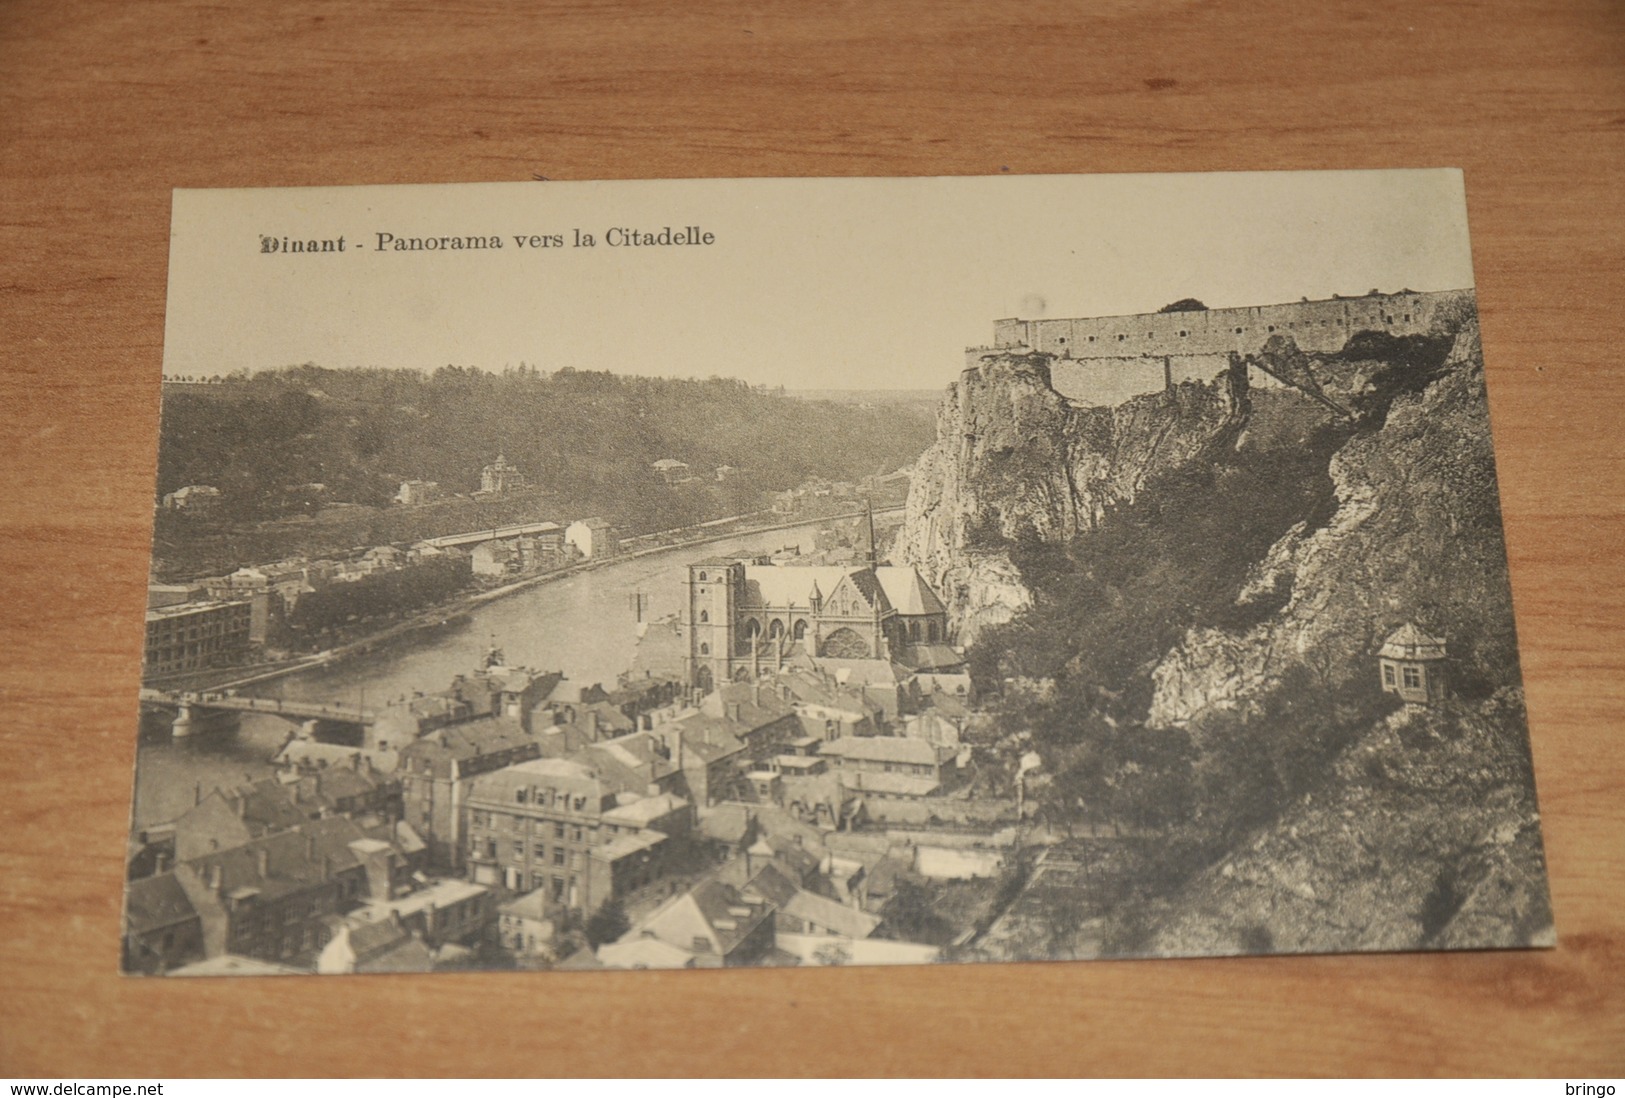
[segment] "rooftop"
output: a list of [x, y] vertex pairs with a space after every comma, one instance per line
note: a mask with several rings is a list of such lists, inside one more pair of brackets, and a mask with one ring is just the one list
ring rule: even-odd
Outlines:
[[1388, 637], [1380, 651], [1380, 656], [1391, 659], [1421, 660], [1442, 659], [1446, 657], [1446, 641], [1442, 638], [1430, 636], [1411, 623], [1407, 623]]
[[941, 761], [937, 747], [923, 740], [895, 736], [857, 737], [848, 736], [824, 744], [821, 749], [821, 755], [871, 761], [894, 762], [935, 766]]

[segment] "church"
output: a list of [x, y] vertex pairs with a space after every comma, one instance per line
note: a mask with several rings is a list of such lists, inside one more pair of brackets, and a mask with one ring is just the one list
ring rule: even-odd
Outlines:
[[888, 660], [914, 670], [937, 670], [956, 667], [964, 660], [948, 643], [947, 609], [913, 567], [876, 565], [872, 552], [868, 563], [831, 566], [759, 563], [716, 557], [689, 565], [685, 623], [688, 636], [687, 679], [691, 685], [708, 691], [720, 683], [747, 679], [780, 666], [798, 652], [814, 658]]

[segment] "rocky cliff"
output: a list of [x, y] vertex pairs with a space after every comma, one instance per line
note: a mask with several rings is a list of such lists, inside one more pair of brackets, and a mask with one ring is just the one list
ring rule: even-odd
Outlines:
[[[1549, 941], [1551, 933], [1476, 322], [1466, 302], [1443, 336], [1402, 338], [1360, 332], [1337, 354], [1304, 354], [1285, 337], [1268, 342], [1251, 363], [1292, 389], [1250, 393], [1242, 370], [1105, 408], [1074, 404], [1053, 391], [1045, 355], [989, 353], [974, 360], [939, 407], [936, 442], [919, 463], [897, 552], [938, 584], [966, 642], [1023, 612], [1022, 629], [993, 634], [1003, 651], [1048, 668], [1054, 704], [1006, 697], [1000, 716], [1047, 749], [1068, 807], [1111, 798], [1090, 775], [1118, 762], [1163, 780], [1142, 785], [1175, 803], [1156, 823], [1191, 845], [1190, 860], [1144, 866], [1161, 894], [1120, 910], [1107, 952], [1191, 953], [1516, 945]], [[1377, 650], [1406, 621], [1447, 640], [1450, 698], [1441, 706], [1404, 708], [1379, 689]], [[1037, 605], [1015, 560], [1029, 568], [1044, 597]], [[1024, 551], [1034, 543], [1072, 543], [1064, 553]]]
[[936, 441], [918, 462], [894, 556], [921, 569], [948, 603], [960, 643], [970, 643], [985, 627], [1007, 621], [1031, 603], [1031, 595], [1007, 554], [1009, 544], [1026, 539], [1061, 542], [1095, 526], [1113, 505], [1132, 501], [1149, 477], [1197, 461], [1232, 439], [1247, 417], [1246, 376], [1238, 372], [1211, 383], [1184, 382], [1172, 390], [1138, 397], [1111, 409], [1076, 404], [1059, 395], [1051, 385], [1048, 355], [988, 353], [968, 367], [948, 390], [938, 409]]
[[1330, 521], [1311, 532], [1301, 522], [1269, 550], [1240, 596], [1241, 603], [1264, 598], [1286, 601], [1277, 612], [1244, 634], [1194, 628], [1154, 671], [1155, 691], [1147, 721], [1150, 726], [1186, 726], [1204, 710], [1251, 707], [1294, 665], [1337, 679], [1377, 674], [1373, 655], [1388, 633], [1409, 620], [1448, 638], [1456, 669], [1481, 694], [1519, 681], [1477, 325], [1469, 321], [1457, 336], [1438, 378], [1420, 392], [1394, 399], [1379, 428], [1355, 434], [1331, 459], [1329, 470], [1338, 506]]
[[[1310, 695], [1348, 699], [1375, 694], [1378, 670], [1374, 655], [1388, 633], [1407, 620], [1447, 638], [1452, 697], [1440, 707], [1405, 707], [1348, 732], [1348, 744], [1306, 780], [1312, 791], [1146, 916], [1155, 928], [1144, 947], [1157, 954], [1449, 947], [1499, 947], [1551, 943], [1552, 933], [1516, 651], [1476, 322], [1468, 321], [1458, 333], [1442, 369], [1423, 390], [1395, 398], [1380, 425], [1354, 435], [1330, 460], [1337, 507], [1329, 521], [1313, 530], [1297, 524], [1257, 565], [1239, 600], [1270, 598], [1280, 609], [1242, 633], [1193, 628], [1156, 668], [1147, 726], [1186, 728], [1200, 753], [1226, 749], [1206, 740], [1217, 729], [1260, 726], [1285, 751], [1310, 735], [1288, 721], [1278, 727], [1281, 696], [1308, 683]], [[1334, 700], [1324, 709], [1329, 724], [1340, 718]]]
[[1149, 931], [1136, 951], [1158, 955], [1516, 947], [1554, 943], [1539, 826], [1527, 763], [1522, 698], [1510, 688], [1478, 703], [1399, 709], [1335, 759], [1325, 783], [1173, 895], [1140, 911], [1119, 914]]

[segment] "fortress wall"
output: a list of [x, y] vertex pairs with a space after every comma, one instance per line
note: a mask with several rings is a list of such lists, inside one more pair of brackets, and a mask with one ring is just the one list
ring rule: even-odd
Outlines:
[[[1211, 382], [1229, 367], [1229, 353], [1173, 354], [1167, 356], [1167, 378], [1163, 356], [1103, 357], [1083, 359], [1058, 359], [1051, 365], [1052, 388], [1070, 400], [1093, 405], [1114, 406], [1136, 396], [1162, 391], [1168, 379], [1175, 385], [1186, 381]], [[1255, 370], [1251, 384], [1262, 387], [1276, 387], [1281, 384], [1267, 374]]]
[[1361, 330], [1381, 330], [1395, 335], [1426, 334], [1438, 309], [1472, 291], [1447, 291], [1432, 293], [1409, 293], [1188, 312], [1143, 314], [1117, 317], [1030, 320], [1010, 319], [995, 321], [995, 346], [1024, 346], [1062, 358], [1123, 360], [1145, 355], [1224, 355], [1230, 352], [1255, 353], [1273, 333], [1290, 334], [1304, 351], [1329, 352], [1339, 350], [1350, 335]]

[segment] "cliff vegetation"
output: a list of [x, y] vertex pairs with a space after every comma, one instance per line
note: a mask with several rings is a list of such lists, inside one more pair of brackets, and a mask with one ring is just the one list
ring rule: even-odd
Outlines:
[[[1107, 831], [1136, 842], [1131, 890], [1065, 948], [1119, 955], [1524, 944], [1548, 940], [1550, 926], [1475, 317], [1463, 308], [1427, 337], [1359, 333], [1337, 354], [1306, 354], [1275, 336], [1253, 361], [1287, 386], [1250, 387], [1235, 375], [1135, 399], [1111, 410], [1071, 405], [1045, 388], [1042, 356], [992, 356], [964, 377], [939, 410], [938, 442], [920, 466], [932, 476], [911, 495], [904, 553], [952, 583], [974, 675], [992, 696], [997, 753], [1040, 752], [1046, 768], [1030, 780], [1040, 827], [1053, 837]], [[1404, 706], [1380, 688], [1376, 651], [1407, 620], [1448, 641], [1450, 697], [1435, 707]]]

